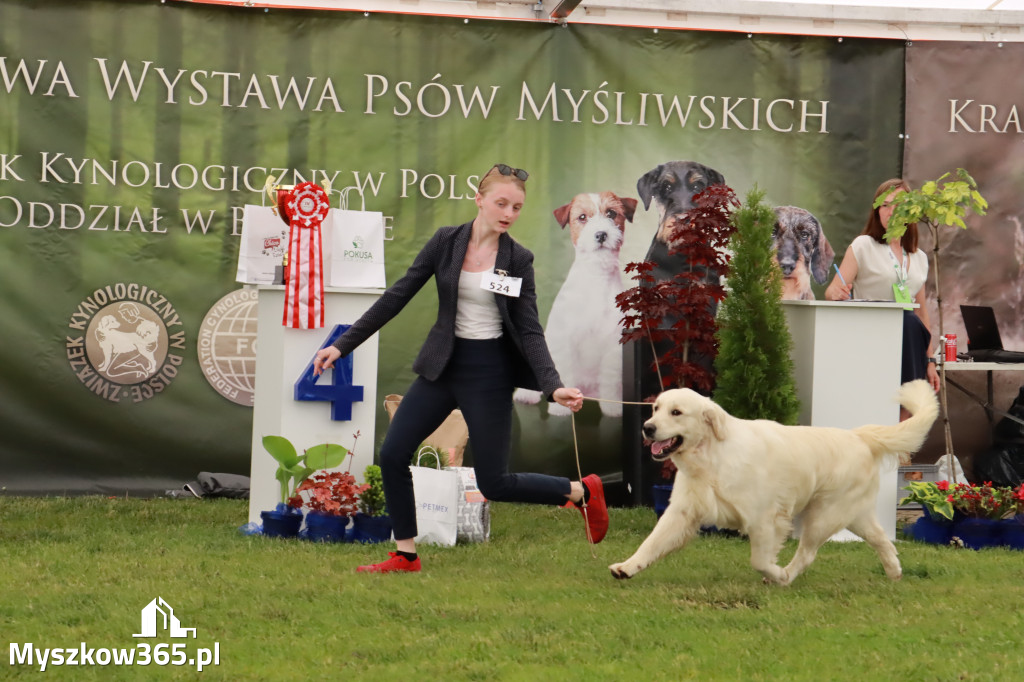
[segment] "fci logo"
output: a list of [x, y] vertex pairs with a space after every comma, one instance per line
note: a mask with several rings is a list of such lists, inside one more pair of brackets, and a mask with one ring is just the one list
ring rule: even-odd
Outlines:
[[158, 629], [166, 630], [171, 638], [187, 638], [190, 632], [192, 637], [196, 638], [196, 628], [182, 628], [178, 618], [174, 614], [173, 609], [162, 597], [157, 597], [141, 610], [141, 633], [132, 635], [133, 637], [140, 638], [156, 637]]

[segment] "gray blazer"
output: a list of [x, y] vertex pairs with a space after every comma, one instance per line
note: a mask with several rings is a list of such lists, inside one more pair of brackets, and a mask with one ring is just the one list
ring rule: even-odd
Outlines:
[[[461, 225], [439, 228], [418, 254], [404, 276], [394, 283], [333, 345], [346, 356], [401, 311], [404, 307], [431, 277], [435, 277], [438, 293], [438, 316], [413, 365], [413, 371], [429, 380], [438, 380], [453, 353], [456, 310], [459, 278], [471, 234], [472, 221]], [[504, 336], [513, 355], [516, 386], [541, 391], [550, 399], [552, 392], [563, 386], [546, 344], [537, 309], [532, 253], [505, 233], [500, 235], [495, 267], [523, 280], [520, 295], [516, 298], [495, 294], [496, 301], [503, 323]]]

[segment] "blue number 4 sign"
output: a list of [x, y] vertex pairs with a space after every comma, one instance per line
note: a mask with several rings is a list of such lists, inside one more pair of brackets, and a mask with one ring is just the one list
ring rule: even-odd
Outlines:
[[[314, 363], [312, 359], [294, 384], [294, 399], [298, 401], [327, 401], [331, 403], [331, 418], [335, 421], [350, 421], [352, 417], [352, 403], [363, 401], [363, 387], [353, 385], [353, 362], [351, 354], [337, 360], [333, 367], [331, 383], [318, 385], [314, 370]], [[350, 326], [337, 324], [332, 330], [320, 348], [325, 348], [334, 343]]]

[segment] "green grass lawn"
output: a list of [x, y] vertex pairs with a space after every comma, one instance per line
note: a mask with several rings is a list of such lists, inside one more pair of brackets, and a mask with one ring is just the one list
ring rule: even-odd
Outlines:
[[[0, 642], [5, 644], [0, 679], [457, 680], [595, 681], [600, 680], [1020, 680], [1024, 661], [1024, 553], [996, 548], [980, 552], [902, 542], [898, 546], [906, 575], [896, 584], [886, 579], [874, 553], [862, 543], [828, 543], [808, 571], [789, 588], [767, 587], [750, 567], [744, 538], [703, 537], [627, 582], [611, 579], [606, 565], [627, 558], [655, 524], [650, 509], [611, 509], [611, 531], [592, 557], [577, 511], [507, 504], [494, 504], [491, 542], [447, 549], [421, 546], [422, 574], [355, 575], [357, 564], [383, 559], [389, 546], [324, 545], [241, 535], [248, 509], [245, 501], [207, 500], [0, 497]], [[199, 673], [189, 666], [50, 666], [41, 677], [37, 666], [11, 664], [10, 642], [41, 648], [131, 648], [140, 643], [186, 643], [186, 652], [219, 646], [220, 662]], [[140, 610], [158, 595], [172, 606], [183, 627], [197, 628], [195, 640], [140, 639]], [[782, 556], [786, 561], [796, 547], [790, 542]]]

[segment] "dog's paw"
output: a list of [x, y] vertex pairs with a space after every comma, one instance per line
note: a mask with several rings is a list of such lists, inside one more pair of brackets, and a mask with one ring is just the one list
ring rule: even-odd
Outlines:
[[634, 576], [636, 571], [631, 571], [627, 569], [624, 562], [610, 565], [609, 568], [613, 577], [617, 579], [628, 579]]
[[540, 402], [541, 394], [539, 391], [519, 388], [513, 393], [513, 400], [518, 403], [525, 404], [537, 404]]

